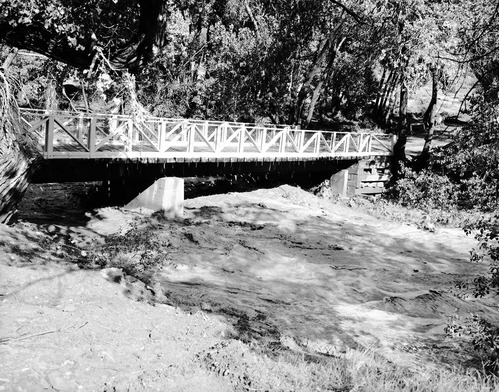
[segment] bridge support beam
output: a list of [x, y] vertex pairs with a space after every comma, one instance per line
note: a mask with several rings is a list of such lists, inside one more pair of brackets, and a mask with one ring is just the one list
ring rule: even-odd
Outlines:
[[136, 210], [147, 213], [162, 211], [167, 218], [183, 217], [184, 195], [184, 179], [175, 177], [164, 177], [157, 180], [150, 186], [124, 207], [125, 209]]

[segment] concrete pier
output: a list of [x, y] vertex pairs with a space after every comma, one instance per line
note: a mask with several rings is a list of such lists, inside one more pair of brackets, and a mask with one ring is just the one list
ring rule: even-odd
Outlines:
[[124, 207], [125, 209], [134, 210], [138, 210], [145, 213], [149, 212], [151, 213], [159, 211], [163, 211], [165, 216], [169, 218], [182, 217], [183, 215], [184, 201], [184, 179], [175, 177], [165, 177], [157, 180], [149, 187]]

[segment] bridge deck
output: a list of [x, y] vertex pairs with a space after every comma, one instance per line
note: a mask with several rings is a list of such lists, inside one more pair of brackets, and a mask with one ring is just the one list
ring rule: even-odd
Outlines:
[[140, 119], [130, 117], [62, 112], [48, 113], [32, 110], [22, 110], [22, 116], [28, 131], [33, 132], [39, 137], [43, 155], [47, 159], [125, 159], [168, 162], [191, 161], [197, 162], [232, 161], [241, 161], [347, 159], [392, 155], [394, 137], [390, 135], [371, 133], [347, 133], [304, 130], [281, 126], [262, 126], [251, 124], [148, 117]]

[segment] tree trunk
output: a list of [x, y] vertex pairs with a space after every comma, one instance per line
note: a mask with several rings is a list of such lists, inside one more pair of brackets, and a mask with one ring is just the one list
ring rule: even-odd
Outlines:
[[40, 156], [37, 150], [35, 141], [25, 134], [22, 124], [20, 120], [19, 112], [9, 88], [9, 83], [0, 70], [0, 223], [8, 223], [13, 221], [17, 211], [17, 206], [25, 192], [29, 183], [32, 174], [35, 169]]
[[399, 120], [397, 138], [397, 142], [395, 143], [392, 169], [392, 181], [396, 182], [400, 178], [402, 166], [406, 159], [405, 148], [407, 140], [407, 112], [408, 94], [405, 76], [405, 70], [402, 69], [400, 77], [400, 91], [399, 114]]
[[260, 37], [260, 29], [257, 21], [249, 4], [248, 0], [247, 0], [245, 1], [244, 2], [245, 8], [248, 15], [254, 26], [255, 32], [257, 39], [261, 38]]
[[287, 124], [294, 124], [295, 108], [293, 105], [293, 102], [296, 102], [298, 97], [298, 89], [296, 85], [299, 78], [300, 67], [299, 62], [297, 58], [298, 55], [295, 51], [294, 57], [292, 61], [292, 68], [290, 77], [289, 100], [288, 115]]
[[398, 82], [399, 78], [396, 71], [390, 70], [385, 73], [380, 84], [380, 88], [375, 105], [374, 112], [374, 118], [378, 123], [383, 125], [387, 125], [390, 115], [390, 100], [394, 93]]
[[321, 74], [322, 70], [322, 65], [323, 61], [329, 50], [330, 43], [330, 39], [328, 37], [322, 44], [316, 55], [311, 67], [310, 68], [307, 77], [299, 91], [297, 101], [295, 105], [294, 113], [293, 118], [293, 124], [298, 124], [300, 120], [303, 110], [306, 98], [307, 98], [311, 89], [312, 84], [315, 77]]
[[430, 102], [426, 111], [423, 117], [423, 125], [426, 132], [425, 141], [419, 160], [419, 165], [423, 167], [427, 166], [429, 160], [430, 154], [429, 152], [430, 150], [434, 134], [434, 125], [433, 120], [435, 116], [435, 113], [438, 96], [438, 85], [439, 73], [437, 67], [431, 67], [432, 81], [432, 94]]
[[305, 127], [308, 127], [312, 119], [315, 108], [316, 105], [321, 94], [322, 89], [323, 87], [324, 81], [321, 77], [321, 79], [316, 86], [313, 92], [309, 108], [308, 114], [306, 120]]
[[[335, 44], [333, 49], [331, 50], [330, 57], [325, 69], [322, 70], [318, 83], [314, 89], [311, 100], [307, 117], [306, 122], [306, 128], [310, 124], [315, 110], [315, 107], [319, 99], [322, 92], [325, 79], [330, 79], [333, 72], [333, 67], [338, 54], [340, 50], [346, 39], [345, 37]], [[324, 74], [327, 73], [327, 75]]]

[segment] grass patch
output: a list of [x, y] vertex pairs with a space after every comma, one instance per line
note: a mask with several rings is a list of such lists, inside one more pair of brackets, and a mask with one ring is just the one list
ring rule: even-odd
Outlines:
[[475, 371], [460, 371], [456, 369], [437, 369], [421, 366], [416, 371], [391, 363], [370, 350], [363, 351], [349, 350], [343, 357], [319, 357], [312, 361], [304, 355], [286, 351], [272, 355], [266, 355], [250, 349], [247, 345], [237, 341], [226, 341], [198, 355], [198, 359], [211, 371], [221, 377], [228, 379], [236, 391], [333, 391], [394, 392], [399, 391], [472, 392], [496, 390], [498, 386], [497, 379], [492, 376], [485, 376]]
[[458, 228], [462, 228], [466, 222], [476, 216], [476, 212], [467, 211], [455, 209], [444, 210], [435, 208], [422, 209], [422, 208], [407, 207], [381, 196], [375, 197], [355, 196], [348, 200], [340, 200], [339, 202], [343, 204], [363, 211], [374, 217], [387, 220], [407, 223], [416, 225], [418, 228], [427, 229], [432, 226], [441, 226]]
[[347, 199], [342, 198], [336, 195], [332, 195], [328, 180], [308, 191], [321, 198], [329, 200], [335, 203], [359, 210], [379, 219], [413, 224], [422, 229], [429, 229], [436, 226], [441, 226], [457, 228], [461, 228], [471, 221], [476, 220], [477, 215], [485, 215], [484, 213], [476, 211], [464, 210], [456, 208], [440, 209], [442, 208], [430, 207], [420, 208], [412, 206], [408, 207], [392, 199], [385, 195], [379, 195], [373, 196], [361, 195], [353, 196]]

